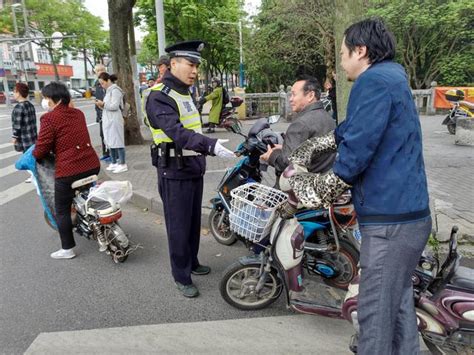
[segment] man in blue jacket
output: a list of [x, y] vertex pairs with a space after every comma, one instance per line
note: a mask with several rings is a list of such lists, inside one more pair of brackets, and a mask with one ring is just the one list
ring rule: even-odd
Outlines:
[[419, 350], [418, 336], [411, 277], [427, 241], [431, 228], [431, 221], [428, 195], [422, 148], [422, 137], [419, 119], [404, 69], [393, 61], [395, 54], [395, 42], [393, 36], [379, 19], [368, 19], [352, 25], [346, 30], [341, 49], [341, 64], [349, 80], [354, 82], [349, 98], [346, 119], [333, 134], [308, 140], [289, 157], [294, 164], [307, 165], [312, 153], [328, 151], [337, 147], [337, 155], [332, 171], [324, 174], [301, 173], [291, 176], [288, 181], [299, 200], [308, 207], [328, 206], [344, 189], [351, 188], [362, 236], [360, 261], [361, 271], [359, 294], [358, 320], [360, 327], [358, 354], [417, 354]]

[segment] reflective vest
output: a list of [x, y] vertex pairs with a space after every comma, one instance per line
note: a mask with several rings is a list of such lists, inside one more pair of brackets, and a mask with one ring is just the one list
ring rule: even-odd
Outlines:
[[179, 111], [179, 120], [185, 129], [188, 129], [198, 133], [202, 133], [202, 126], [199, 112], [195, 106], [190, 94], [183, 95], [161, 83], [160, 83], [142, 92], [142, 109], [144, 116], [144, 123], [150, 128], [153, 138], [155, 144], [158, 144], [166, 142], [173, 142], [173, 140], [166, 135], [163, 130], [153, 128], [150, 123], [146, 111], [146, 106], [149, 96], [152, 91], [161, 91], [175, 101]]

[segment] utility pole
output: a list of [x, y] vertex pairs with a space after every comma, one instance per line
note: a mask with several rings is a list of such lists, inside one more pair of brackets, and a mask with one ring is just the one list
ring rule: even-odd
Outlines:
[[240, 19], [238, 22], [234, 22], [220, 21], [211, 20], [212, 25], [213, 24], [225, 24], [236, 25], [238, 26], [239, 34], [239, 50], [240, 54], [239, 73], [239, 84], [241, 88], [243, 88], [245, 83], [244, 72], [243, 51], [243, 47], [242, 22]]
[[[19, 37], [19, 33], [16, 15], [16, 10], [15, 12], [16, 6], [12, 6], [12, 11], [14, 27], [16, 37]], [[25, 77], [25, 81], [28, 82], [28, 79], [26, 71], [24, 66], [23, 57], [23, 52], [21, 48], [21, 46], [19, 46], [20, 56], [20, 63], [21, 71], [24, 73]], [[20, 75], [20, 79], [21, 81], [21, 77]]]
[[164, 19], [164, 15], [163, 0], [155, 0], [156, 19], [157, 27], [158, 48], [159, 52], [159, 56], [165, 55], [165, 34]]
[[86, 80], [85, 86], [86, 90], [89, 90], [88, 74], [87, 69], [87, 53], [85, 41], [85, 35], [83, 32], [83, 56], [84, 64], [85, 82]]

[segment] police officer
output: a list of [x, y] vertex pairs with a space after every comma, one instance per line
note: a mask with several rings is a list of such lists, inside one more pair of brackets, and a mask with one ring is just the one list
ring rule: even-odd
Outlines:
[[146, 112], [146, 121], [152, 132], [154, 143], [151, 150], [153, 165], [157, 167], [158, 175], [158, 187], [163, 203], [168, 239], [172, 274], [178, 289], [185, 297], [195, 297], [199, 295], [199, 291], [192, 281], [191, 274], [204, 275], [210, 273], [210, 268], [199, 263], [197, 255], [199, 251], [201, 211], [203, 188], [203, 178], [206, 166], [205, 155], [215, 155], [221, 157], [233, 157], [234, 153], [221, 145], [227, 140], [212, 139], [203, 135], [200, 116], [192, 100], [189, 89], [196, 79], [201, 58], [200, 53], [204, 46], [203, 41], [188, 41], [175, 44], [165, 49], [170, 58], [170, 69], [164, 74], [162, 82], [149, 89], [148, 93], [143, 95], [143, 106]]

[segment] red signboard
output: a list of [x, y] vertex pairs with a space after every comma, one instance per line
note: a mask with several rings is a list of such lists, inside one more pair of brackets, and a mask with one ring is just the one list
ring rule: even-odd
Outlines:
[[[39, 63], [35, 63], [37, 69], [37, 73], [36, 73], [39, 77], [40, 75], [44, 76], [55, 76], [54, 67], [52, 64]], [[73, 75], [73, 67], [68, 65], [56, 65], [58, 72], [59, 76], [64, 77], [72, 77]]]

